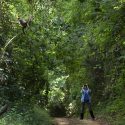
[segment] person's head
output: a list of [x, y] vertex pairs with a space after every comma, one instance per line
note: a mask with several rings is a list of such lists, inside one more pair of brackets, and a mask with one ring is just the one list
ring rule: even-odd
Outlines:
[[86, 83], [83, 88], [86, 89], [88, 89], [88, 85]]

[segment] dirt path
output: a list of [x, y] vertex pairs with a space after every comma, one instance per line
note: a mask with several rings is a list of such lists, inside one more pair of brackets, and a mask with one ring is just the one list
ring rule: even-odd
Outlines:
[[[99, 123], [99, 122], [96, 121], [93, 121], [88, 119], [87, 120], [80, 120], [76, 118], [55, 118], [54, 122], [55, 121], [55, 125], [102, 125], [102, 124]], [[103, 125], [104, 125], [104, 124]]]

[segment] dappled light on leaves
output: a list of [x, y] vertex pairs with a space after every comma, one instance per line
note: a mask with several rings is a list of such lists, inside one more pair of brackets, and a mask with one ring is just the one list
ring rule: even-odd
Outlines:
[[[50, 125], [52, 124], [50, 116], [48, 114], [55, 117], [62, 117], [66, 116], [70, 117], [79, 115], [81, 106], [80, 100], [81, 96], [80, 92], [81, 88], [84, 84], [88, 84], [91, 90], [92, 104], [93, 110], [97, 117], [102, 118], [112, 123], [112, 125], [124, 125], [125, 121], [124, 117], [125, 111], [124, 105], [125, 95], [124, 91], [125, 89], [125, 17], [125, 0], [47, 0], [1, 0], [0, 3], [0, 102], [1, 100], [0, 107], [7, 104], [9, 108], [1, 116], [0, 124], [5, 125], [10, 123], [13, 125], [41, 125], [43, 120], [45, 125]], [[25, 21], [31, 17], [32, 17], [31, 22]], [[89, 117], [86, 111], [85, 117]], [[37, 122], [37, 123], [33, 121], [34, 118]]]

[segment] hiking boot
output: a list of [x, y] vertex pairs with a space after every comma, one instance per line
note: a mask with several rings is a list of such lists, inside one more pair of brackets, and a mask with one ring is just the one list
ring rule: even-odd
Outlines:
[[80, 114], [80, 119], [83, 120], [83, 113]]
[[91, 118], [94, 120], [95, 120], [95, 115], [94, 117], [93, 111], [90, 111]]

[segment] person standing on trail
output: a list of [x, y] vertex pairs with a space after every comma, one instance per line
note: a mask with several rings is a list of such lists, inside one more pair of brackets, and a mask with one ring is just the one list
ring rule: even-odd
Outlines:
[[81, 110], [80, 119], [83, 119], [84, 117], [84, 110], [85, 104], [87, 104], [89, 111], [90, 114], [93, 120], [95, 119], [95, 117], [92, 110], [91, 105], [91, 99], [90, 94], [91, 90], [89, 88], [87, 84], [83, 86], [81, 91], [82, 95], [81, 100], [82, 106]]

